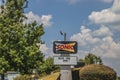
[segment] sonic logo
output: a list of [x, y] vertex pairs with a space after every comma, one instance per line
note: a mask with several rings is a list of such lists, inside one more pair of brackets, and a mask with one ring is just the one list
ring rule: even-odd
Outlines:
[[67, 44], [62, 44], [56, 45], [56, 49], [58, 50], [62, 50], [67, 51], [74, 53], [76, 51], [74, 49], [75, 43], [69, 43]]
[[77, 53], [77, 42], [75, 41], [54, 41], [53, 44], [53, 52], [56, 54], [73, 54]]

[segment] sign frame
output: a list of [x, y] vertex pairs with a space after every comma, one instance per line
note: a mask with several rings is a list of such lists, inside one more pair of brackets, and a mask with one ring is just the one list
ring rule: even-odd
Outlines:
[[65, 56], [67, 57], [63, 56], [54, 56], [54, 65], [77, 65], [78, 59], [78, 57], [76, 56]]
[[78, 49], [77, 50], [78, 46], [78, 45], [76, 41], [54, 41], [53, 44], [53, 52], [56, 54], [76, 54]]

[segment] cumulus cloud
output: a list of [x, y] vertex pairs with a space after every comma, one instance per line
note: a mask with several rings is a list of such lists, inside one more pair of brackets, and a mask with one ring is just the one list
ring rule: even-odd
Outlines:
[[49, 47], [45, 44], [39, 44], [40, 48], [39, 49], [45, 56], [46, 58], [54, 55], [51, 54], [53, 53], [52, 50], [53, 52], [52, 48]]
[[111, 11], [115, 12], [116, 14], [120, 14], [120, 0], [115, 0], [112, 7], [111, 6]]
[[[97, 42], [93, 44], [88, 44], [88, 42], [83, 43], [88, 45], [84, 46], [84, 50], [85, 49], [88, 48], [89, 45], [90, 47], [89, 51], [97, 55], [102, 57], [104, 63], [109, 66], [113, 68], [117, 71], [118, 75], [120, 75], [120, 71], [119, 73], [120, 68], [118, 66], [120, 63], [120, 62], [117, 62], [120, 60], [119, 55], [120, 57], [120, 41], [117, 41], [115, 40], [117, 39], [119, 40], [119, 36], [115, 36], [120, 34], [120, 0], [113, 0], [114, 1], [112, 7], [105, 9], [104, 9], [100, 11], [93, 11], [88, 17], [90, 21], [94, 24], [96, 24], [102, 26], [98, 29], [90, 32], [93, 32], [89, 34], [92, 38], [92, 40], [97, 39]], [[107, 1], [109, 2], [109, 0], [104, 0], [102, 1]], [[111, 0], [110, 0], [111, 3], [113, 1]], [[78, 38], [76, 37], [77, 38], [72, 38], [74, 39]], [[83, 46], [79, 45], [82, 47], [83, 47]], [[80, 34], [82, 33], [77, 33]]]
[[91, 16], [90, 14], [89, 18], [93, 23], [99, 24], [102, 24], [109, 23], [107, 24], [112, 23], [119, 22], [120, 20], [120, 14], [116, 14], [109, 9], [105, 9], [100, 12], [95, 12], [95, 11], [91, 13]]
[[47, 54], [48, 49], [49, 49], [46, 44], [41, 44], [39, 49], [42, 53]]
[[25, 14], [25, 15], [28, 19], [23, 22], [26, 23], [33, 23], [31, 22], [36, 21], [38, 23], [36, 24], [41, 24], [41, 23], [45, 26], [43, 27], [48, 27], [52, 25], [51, 18], [52, 20], [52, 15], [42, 15], [41, 17], [36, 14], [34, 14], [31, 10], [30, 12]]
[[50, 20], [52, 19], [52, 15], [42, 15], [41, 19], [41, 23], [45, 24], [43, 25], [47, 27], [47, 26], [51, 26], [52, 24], [52, 22]]
[[25, 14], [25, 16], [29, 19], [25, 20], [25, 23], [32, 23], [35, 19], [37, 23], [40, 23], [41, 19], [38, 15], [34, 14], [31, 10], [30, 12]]
[[120, 54], [120, 43], [116, 43], [112, 37], [113, 34], [112, 33], [108, 27], [104, 26], [103, 26], [97, 30], [91, 31], [93, 30], [85, 28], [85, 26], [81, 26], [80, 31], [78, 34], [74, 34], [71, 38], [71, 40], [74, 40], [78, 42], [80, 49], [83, 53], [83, 49], [86, 53], [86, 51], [89, 52], [93, 52], [93, 53], [103, 57], [106, 58], [106, 57], [111, 58], [117, 58], [118, 54], [120, 57], [119, 52]]
[[100, 28], [96, 30], [92, 30], [85, 27], [86, 26], [81, 26], [80, 31], [79, 33], [75, 34], [71, 37], [71, 40], [79, 42], [78, 43], [78, 53], [80, 58], [84, 58], [89, 52], [101, 57], [104, 63], [109, 66], [115, 69], [118, 73], [118, 75], [120, 75], [119, 71], [116, 69], [120, 69], [119, 68], [115, 66], [119, 64], [120, 64], [120, 62], [115, 62], [117, 61], [115, 60], [120, 61], [120, 57], [119, 59], [120, 53], [119, 55], [120, 51], [120, 43], [115, 42], [113, 37], [112, 36], [114, 35], [110, 29], [108, 28], [110, 27], [105, 26], [101, 26]]
[[102, 10], [97, 12], [95, 11], [92, 12], [89, 16], [90, 17], [88, 17], [91, 22], [97, 24], [108, 25], [109, 26], [111, 30], [119, 30], [120, 32], [119, 24], [120, 26], [120, 0], [114, 0], [113, 6], [111, 8], [105, 9]]
[[101, 29], [96, 30], [93, 32], [93, 36], [100, 36], [98, 37], [104, 36], [102, 37], [107, 36], [112, 36], [113, 34], [108, 27], [107, 27], [103, 25], [99, 28]]

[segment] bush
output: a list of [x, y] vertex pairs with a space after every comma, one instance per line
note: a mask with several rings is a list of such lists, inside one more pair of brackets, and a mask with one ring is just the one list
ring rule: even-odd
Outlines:
[[109, 67], [103, 65], [99, 65], [91, 64], [93, 65], [88, 65], [84, 67], [80, 70], [80, 76], [81, 80], [116, 80], [116, 72], [112, 69]]
[[117, 80], [120, 80], [120, 77], [118, 77]]
[[32, 80], [31, 76], [27, 75], [22, 75], [18, 76], [15, 78], [13, 79], [16, 80]]

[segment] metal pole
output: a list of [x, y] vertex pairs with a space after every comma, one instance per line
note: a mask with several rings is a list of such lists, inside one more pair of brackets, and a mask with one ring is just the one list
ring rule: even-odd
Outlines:
[[66, 41], [66, 33], [64, 33], [64, 41]]
[[[64, 66], [66, 65], [61, 65], [60, 67], [60, 71], [61, 77], [60, 75], [60, 80], [72, 80], [72, 77], [71, 66], [68, 65]], [[67, 54], [68, 55], [61, 54], [61, 56], [65, 57], [69, 57], [71, 55]], [[66, 33], [64, 33], [64, 34], [61, 32], [63, 34], [64, 38], [64, 41], [66, 41]]]
[[60, 75], [60, 80], [72, 80], [72, 78], [71, 67], [69, 66], [60, 66], [60, 71], [61, 77]]

